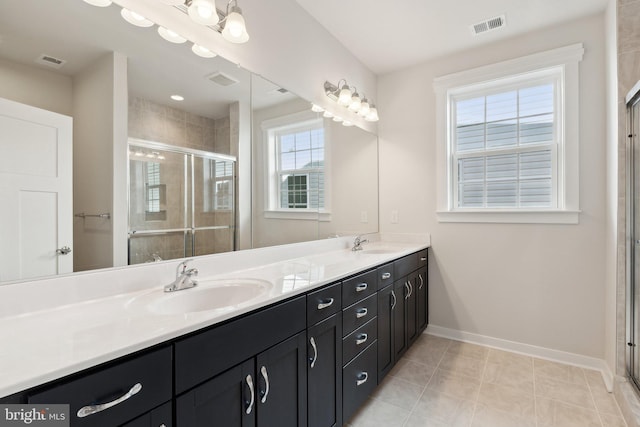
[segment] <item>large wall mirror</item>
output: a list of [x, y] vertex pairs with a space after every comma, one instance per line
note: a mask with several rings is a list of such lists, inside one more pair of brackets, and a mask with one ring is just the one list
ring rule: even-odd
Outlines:
[[[137, 28], [122, 20], [119, 7], [95, 8], [80, 0], [24, 0], [0, 4], [0, 125], [0, 151], [6, 161], [0, 162], [0, 258], [0, 283], [73, 272], [327, 238], [337, 235], [378, 232], [378, 164], [377, 137], [356, 127], [347, 127], [310, 110], [310, 104], [282, 87], [219, 57], [203, 58], [193, 54], [189, 45], [166, 42], [154, 28]], [[34, 175], [51, 184], [62, 170], [70, 170], [69, 181], [58, 189], [30, 187]], [[64, 131], [54, 126], [59, 115], [73, 117], [70, 153], [64, 154]], [[59, 152], [33, 142], [35, 135], [49, 135]], [[31, 119], [34, 110], [53, 113], [52, 119]], [[47, 232], [45, 226], [58, 227]]]

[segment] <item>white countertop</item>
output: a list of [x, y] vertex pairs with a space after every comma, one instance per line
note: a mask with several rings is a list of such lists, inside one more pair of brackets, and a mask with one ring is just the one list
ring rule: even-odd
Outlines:
[[62, 277], [0, 286], [0, 398], [126, 355], [186, 334], [341, 279], [354, 273], [429, 247], [429, 238], [424, 236], [403, 241], [381, 241], [365, 244], [363, 252], [353, 252], [348, 247], [352, 239], [344, 238], [244, 251], [196, 258], [190, 263], [201, 271], [197, 280], [222, 279], [259, 279], [269, 283], [269, 290], [259, 297], [234, 307], [186, 314], [159, 314], [148, 309], [144, 302], [151, 293], [158, 293], [173, 279], [179, 259], [151, 265], [98, 271]]

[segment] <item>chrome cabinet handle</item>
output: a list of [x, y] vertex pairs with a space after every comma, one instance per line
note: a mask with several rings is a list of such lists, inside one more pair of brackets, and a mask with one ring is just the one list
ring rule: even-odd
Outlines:
[[391, 306], [391, 310], [394, 310], [396, 306], [397, 302], [397, 298], [394, 290], [391, 290], [391, 295], [393, 299], [392, 305]]
[[413, 285], [410, 280], [409, 282], [408, 280], [409, 289], [409, 293], [408, 297], [410, 297], [413, 293]]
[[317, 305], [317, 309], [320, 310], [324, 309], [331, 306], [334, 302], [334, 298], [330, 298], [324, 302], [320, 303]]
[[420, 257], [420, 261], [422, 262], [427, 261], [427, 257]]
[[364, 333], [362, 333], [356, 341], [356, 345], [360, 345], [366, 342], [368, 338], [368, 334]]
[[247, 415], [251, 414], [252, 410], [255, 400], [253, 381], [251, 376], [250, 374], [246, 376], [245, 380], [249, 388], [250, 392], [250, 401], [248, 402], [248, 406], [245, 412], [246, 412]]
[[358, 285], [357, 285], [355, 289], [356, 289], [356, 292], [360, 292], [364, 291], [368, 288], [368, 284], [366, 283], [362, 283]]
[[71, 249], [71, 248], [67, 246], [63, 246], [63, 247], [56, 250], [56, 254], [62, 255], [66, 255], [73, 251]]
[[260, 371], [262, 375], [265, 382], [265, 388], [264, 393], [261, 399], [261, 403], [266, 403], [267, 397], [269, 393], [269, 380], [267, 370], [265, 366], [262, 366]]
[[381, 278], [384, 280], [389, 279], [391, 277], [391, 273], [387, 272], [386, 272], [382, 274]]
[[77, 415], [80, 418], [86, 417], [93, 414], [98, 413], [105, 410], [117, 405], [127, 400], [141, 391], [142, 387], [141, 383], [136, 383], [129, 391], [122, 396], [110, 402], [105, 403], [96, 405], [91, 405], [85, 406], [78, 410]]
[[357, 318], [361, 318], [367, 315], [368, 313], [368, 309], [366, 308], [362, 308], [357, 310], [356, 315]]
[[368, 373], [366, 372], [362, 372], [358, 377], [356, 383], [357, 386], [359, 386], [365, 383], [368, 379]]
[[310, 343], [314, 351], [314, 355], [311, 361], [311, 363], [310, 367], [313, 369], [317, 360], [318, 354], [317, 347], [315, 341], [313, 337], [310, 338]]
[[411, 292], [410, 290], [410, 286], [408, 281], [404, 283], [404, 288], [405, 286], [406, 293], [404, 297], [405, 301], [406, 300], [410, 297]]
[[421, 274], [422, 273], [419, 273], [420, 285], [418, 289], [421, 290], [424, 284], [424, 280]]

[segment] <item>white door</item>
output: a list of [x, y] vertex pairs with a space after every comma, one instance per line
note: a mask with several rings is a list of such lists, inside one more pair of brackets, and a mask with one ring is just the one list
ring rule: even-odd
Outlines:
[[59, 114], [0, 98], [0, 282], [67, 273], [73, 271], [73, 253], [63, 254], [58, 249], [73, 248], [72, 177], [72, 118]]

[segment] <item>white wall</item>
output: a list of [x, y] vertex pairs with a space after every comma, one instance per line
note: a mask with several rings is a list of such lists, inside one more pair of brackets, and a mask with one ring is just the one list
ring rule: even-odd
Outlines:
[[0, 97], [69, 116], [72, 114], [72, 82], [71, 77], [59, 74], [39, 67], [20, 64], [0, 59]]
[[[602, 359], [604, 355], [605, 203], [605, 66], [604, 17], [599, 15], [449, 56], [380, 77], [378, 91], [380, 116], [381, 232], [416, 232], [431, 233], [432, 247], [430, 262], [430, 324], [442, 327]], [[432, 84], [435, 77], [580, 42], [585, 43], [585, 56], [580, 65], [580, 200], [582, 212], [579, 225], [457, 224], [438, 223], [435, 216], [436, 206], [435, 170], [436, 149], [435, 132], [435, 95]], [[399, 210], [399, 224], [390, 224], [391, 210]]]

